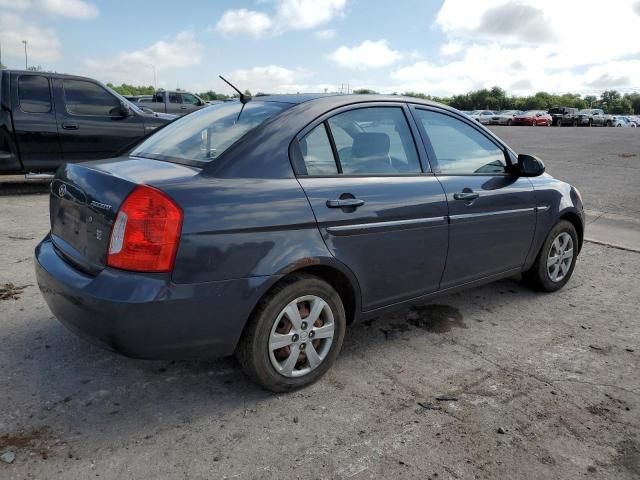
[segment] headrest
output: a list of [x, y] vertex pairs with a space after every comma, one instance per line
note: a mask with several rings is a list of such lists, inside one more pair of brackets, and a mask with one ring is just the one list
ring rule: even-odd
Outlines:
[[390, 148], [390, 140], [387, 134], [376, 132], [364, 132], [356, 135], [353, 142], [352, 149], [352, 156], [359, 158], [382, 157], [388, 156]]

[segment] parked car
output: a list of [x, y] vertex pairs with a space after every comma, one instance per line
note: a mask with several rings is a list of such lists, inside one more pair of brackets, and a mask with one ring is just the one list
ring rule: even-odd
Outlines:
[[577, 108], [561, 107], [550, 108], [547, 113], [552, 117], [552, 124], [555, 126], [561, 126], [566, 125], [577, 126], [577, 114], [578, 110]]
[[508, 126], [512, 125], [514, 116], [523, 113], [518, 110], [505, 110], [503, 111], [497, 112], [493, 115], [488, 123], [491, 125], [508, 125]]
[[617, 127], [636, 127], [636, 124], [629, 119], [628, 117], [624, 116], [613, 116], [612, 119], [612, 126]]
[[550, 126], [553, 120], [551, 116], [547, 113], [543, 111], [533, 110], [527, 111], [514, 116], [512, 122], [514, 126], [522, 125], [531, 126]]
[[157, 112], [164, 112], [179, 115], [183, 115], [202, 108], [208, 106], [207, 102], [196, 95], [188, 92], [178, 91], [169, 91], [159, 90], [150, 98], [145, 98], [140, 100], [140, 104]]
[[475, 110], [471, 113], [470, 117], [484, 125], [488, 125], [491, 121], [491, 117], [493, 116], [493, 112], [490, 110]]
[[153, 101], [153, 95], [125, 95], [124, 97], [128, 100], [133, 103], [149, 102]]
[[602, 109], [582, 109], [577, 112], [576, 116], [577, 122], [579, 126], [606, 126], [606, 122], [610, 119], [607, 117]]
[[175, 115], [159, 115], [145, 112], [96, 80], [84, 77], [51, 73], [13, 70], [0, 70], [0, 174], [39, 173], [53, 172], [64, 162], [73, 162], [110, 157], [136, 142], [153, 130], [173, 120]]
[[631, 127], [636, 127], [640, 126], [640, 118], [632, 116], [625, 116], [626, 120], [629, 122]]
[[88, 339], [129, 356], [145, 358], [193, 358], [236, 354], [249, 376], [269, 390], [286, 391], [304, 386], [320, 378], [338, 357], [348, 324], [416, 303], [520, 273], [536, 288], [555, 292], [569, 281], [582, 245], [585, 219], [581, 197], [577, 189], [544, 173], [544, 163], [533, 155], [517, 154], [489, 130], [450, 107], [409, 97], [361, 95], [291, 95], [260, 97], [246, 102], [223, 103], [185, 116], [152, 135], [122, 158], [66, 165], [58, 171], [50, 192], [51, 231], [35, 250], [37, 280], [47, 304], [59, 320]]

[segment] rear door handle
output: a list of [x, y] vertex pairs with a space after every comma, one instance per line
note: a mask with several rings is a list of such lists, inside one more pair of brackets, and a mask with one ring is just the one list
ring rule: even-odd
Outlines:
[[180, 108], [181, 110], [185, 110], [188, 108], [185, 106], [181, 106]]
[[328, 208], [340, 208], [359, 207], [364, 205], [365, 201], [360, 199], [354, 198], [344, 198], [346, 199], [341, 199], [327, 200], [326, 204]]
[[474, 192], [463, 192], [459, 193], [454, 193], [453, 197], [455, 200], [459, 200], [470, 201], [477, 199], [479, 196], [479, 194]]
[[68, 123], [64, 122], [66, 123], [62, 123], [62, 128], [66, 130], [78, 130], [79, 128], [78, 124], [74, 123]]

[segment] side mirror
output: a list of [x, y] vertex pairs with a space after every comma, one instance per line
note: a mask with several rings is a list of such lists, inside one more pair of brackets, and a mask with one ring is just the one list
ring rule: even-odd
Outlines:
[[527, 177], [534, 177], [542, 175], [545, 171], [545, 166], [542, 160], [532, 155], [523, 154], [519, 154], [518, 157], [517, 172], [520, 176]]
[[132, 113], [128, 105], [123, 102], [121, 102], [120, 105], [120, 115], [123, 117], [127, 117], [131, 115]]

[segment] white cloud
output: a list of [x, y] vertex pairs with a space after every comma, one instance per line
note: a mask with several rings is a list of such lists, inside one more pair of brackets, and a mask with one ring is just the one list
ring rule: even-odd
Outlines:
[[44, 10], [50, 13], [63, 16], [80, 19], [88, 19], [97, 17], [99, 13], [96, 6], [83, 0], [40, 0], [40, 4]]
[[61, 57], [61, 43], [55, 31], [37, 24], [27, 22], [17, 14], [0, 12], [0, 30], [2, 37], [3, 62], [12, 67], [22, 68], [24, 64], [24, 47], [22, 40], [27, 39], [29, 65], [40, 64], [45, 64], [56, 61]]
[[246, 34], [258, 38], [268, 33], [274, 35], [281, 34], [289, 30], [299, 30], [312, 29], [327, 23], [344, 10], [347, 0], [277, 0], [275, 12], [271, 15], [261, 12], [244, 9], [234, 9], [225, 11], [217, 23], [215, 29], [221, 33], [228, 35], [233, 34]]
[[272, 20], [264, 13], [244, 9], [230, 10], [225, 12], [217, 23], [215, 29], [221, 33], [226, 34], [247, 34], [257, 38], [265, 34], [272, 26]]
[[314, 32], [314, 36], [319, 39], [324, 40], [328, 40], [334, 38], [336, 34], [335, 30], [329, 29], [324, 29], [326, 30], [321, 30]]
[[277, 18], [281, 28], [301, 30], [314, 28], [326, 23], [343, 10], [346, 4], [346, 0], [279, 0], [277, 11]]
[[392, 84], [385, 88], [399, 91], [413, 90], [435, 95], [448, 95], [496, 85], [503, 87], [510, 93], [522, 95], [544, 90], [557, 93], [573, 92], [584, 93], [598, 93], [606, 88], [629, 89], [640, 85], [640, 47], [636, 34], [638, 18], [634, 13], [638, 0], [618, 0], [614, 8], [605, 9], [595, 2], [558, 2], [554, 0], [521, 0], [515, 3], [504, 0], [484, 0], [480, 2], [470, 2], [463, 0], [445, 0], [436, 17], [435, 25], [444, 32], [444, 39], [439, 48], [440, 55], [396, 69], [390, 75]]
[[449, 42], [444, 44], [440, 47], [440, 51], [442, 55], [449, 56], [455, 55], [459, 53], [463, 50], [463, 45], [458, 42]]
[[31, 0], [0, 0], [0, 8], [12, 9], [15, 10], [25, 10], [31, 6]]
[[[322, 83], [313, 83], [311, 80], [315, 78], [315, 73], [302, 69], [291, 69], [276, 65], [268, 65], [266, 66], [258, 66], [246, 69], [240, 69], [229, 73], [225, 77], [242, 90], [248, 89], [254, 94], [259, 93], [287, 94], [285, 93], [307, 93], [312, 92], [319, 93], [336, 91], [336, 87], [334, 84]], [[228, 93], [232, 93], [227, 85], [219, 82], [213, 87], [218, 91]]]
[[329, 59], [333, 61], [342, 67], [346, 68], [355, 69], [378, 68], [392, 65], [403, 57], [401, 53], [388, 47], [386, 40], [373, 41], [367, 40], [355, 47], [350, 47], [342, 46], [329, 55]]
[[194, 32], [186, 31], [178, 34], [172, 39], [168, 41], [162, 40], [142, 49], [121, 53], [112, 57], [86, 60], [85, 65], [92, 75], [100, 78], [105, 81], [120, 83], [120, 82], [135, 83], [149, 85], [153, 83], [153, 68], [154, 66], [161, 85], [160, 73], [180, 68], [191, 67], [201, 63], [203, 46], [197, 42]]

